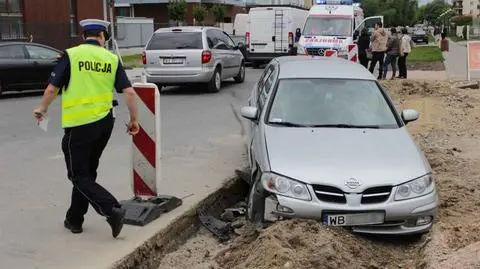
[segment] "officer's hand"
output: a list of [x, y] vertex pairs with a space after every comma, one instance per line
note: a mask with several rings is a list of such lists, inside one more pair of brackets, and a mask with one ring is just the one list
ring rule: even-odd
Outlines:
[[33, 115], [34, 117], [37, 121], [38, 122], [42, 120], [47, 111], [46, 109], [40, 106], [36, 108], [33, 111]]
[[128, 129], [128, 133], [131, 135], [136, 135], [139, 131], [139, 126], [138, 121], [130, 121], [127, 127]]

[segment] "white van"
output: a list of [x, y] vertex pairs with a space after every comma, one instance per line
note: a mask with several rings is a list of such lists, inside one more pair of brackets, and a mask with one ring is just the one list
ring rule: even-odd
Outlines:
[[235, 17], [233, 27], [233, 35], [236, 36], [245, 36], [247, 29], [248, 14], [246, 13], [237, 13]]
[[301, 8], [277, 6], [271, 7], [259, 7], [251, 8], [248, 15], [246, 38], [247, 57], [252, 64], [253, 67], [257, 67], [259, 64], [267, 62], [276, 57], [292, 54], [294, 42], [295, 29], [303, 27], [308, 14], [308, 10]]

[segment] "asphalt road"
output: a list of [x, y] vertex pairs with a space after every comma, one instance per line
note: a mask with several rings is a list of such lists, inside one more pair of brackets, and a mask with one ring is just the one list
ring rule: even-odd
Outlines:
[[[112, 240], [107, 224], [90, 208], [82, 235], [72, 235], [63, 228], [64, 215], [69, 203], [71, 186], [67, 179], [60, 143], [63, 131], [60, 126], [60, 108], [58, 98], [47, 113], [50, 118], [49, 128], [46, 133], [36, 126], [30, 112], [40, 102], [40, 94], [31, 94], [10, 94], [0, 99], [0, 206], [0, 258], [3, 268], [103, 268], [132, 250], [173, 219], [173, 215], [142, 228], [127, 226], [122, 233], [120, 240]], [[194, 88], [182, 88], [169, 91], [161, 96], [162, 130], [162, 147], [163, 151], [161, 193], [175, 195], [179, 197], [190, 196], [183, 201], [185, 206], [191, 205], [209, 193], [239, 166], [243, 164], [242, 124], [234, 114], [245, 102], [252, 86], [259, 77], [261, 70], [247, 69], [246, 81], [242, 85], [227, 81], [219, 94], [205, 94]], [[110, 142], [101, 160], [98, 180], [121, 200], [131, 198], [130, 163], [131, 138], [126, 134], [123, 120], [129, 117], [123, 104]]]

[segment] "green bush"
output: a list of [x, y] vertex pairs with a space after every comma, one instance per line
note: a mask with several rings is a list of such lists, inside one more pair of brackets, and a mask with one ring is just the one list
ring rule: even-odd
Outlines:
[[471, 25], [473, 20], [472, 16], [467, 16], [459, 15], [461, 16], [456, 16], [451, 18], [451, 22], [457, 24], [455, 25], [460, 26]]

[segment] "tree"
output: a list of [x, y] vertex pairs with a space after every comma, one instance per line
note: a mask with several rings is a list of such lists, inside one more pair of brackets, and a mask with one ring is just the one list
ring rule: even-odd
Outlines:
[[178, 26], [180, 21], [184, 21], [185, 16], [185, 12], [187, 5], [186, 1], [184, 0], [169, 0], [169, 2], [167, 6], [168, 11], [168, 15], [170, 19], [176, 21], [177, 26]]
[[202, 5], [200, 4], [198, 5], [193, 7], [192, 12], [192, 14], [194, 18], [196, 23], [204, 24], [203, 23], [203, 22], [208, 13], [207, 9]]
[[225, 15], [225, 7], [222, 5], [216, 4], [212, 6], [212, 9], [211, 9], [215, 19], [215, 23], [216, 21], [218, 23], [223, 22]]
[[384, 17], [384, 21], [386, 26], [403, 26], [410, 25], [414, 24], [417, 20], [417, 16], [418, 4], [417, 0], [363, 0], [362, 4], [364, 11], [365, 17], [383, 15]]
[[430, 24], [437, 25], [441, 24], [444, 20], [444, 18], [440, 18], [440, 14], [441, 15], [452, 7], [450, 5], [446, 3], [442, 0], [433, 0], [435, 1], [431, 2], [425, 6], [424, 16], [423, 14], [424, 19], [430, 23]]

